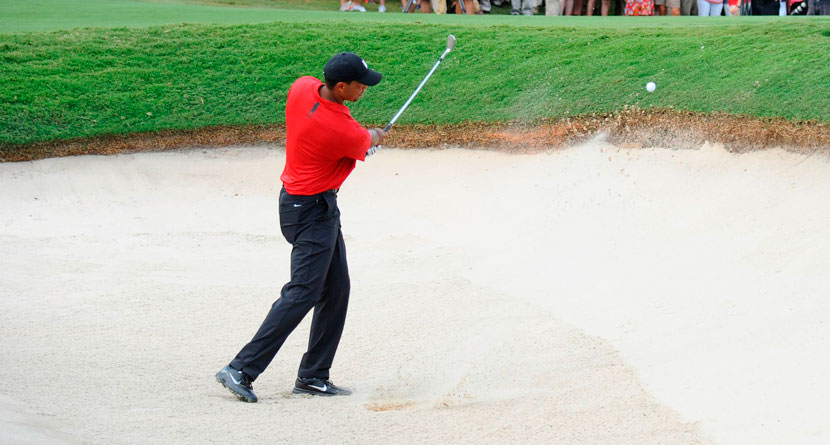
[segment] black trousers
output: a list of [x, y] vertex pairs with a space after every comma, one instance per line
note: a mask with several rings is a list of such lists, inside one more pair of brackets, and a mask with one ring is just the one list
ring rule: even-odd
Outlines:
[[340, 226], [340, 214], [337, 204], [335, 191], [328, 191], [317, 195], [307, 196], [290, 195], [282, 188], [279, 198], [279, 213], [281, 230], [286, 240], [293, 245], [291, 256], [291, 281], [283, 286], [280, 297], [275, 301], [261, 326], [249, 343], [242, 348], [230, 365], [236, 369], [240, 369], [254, 379], [265, 370], [286, 339], [310, 310], [314, 309], [307, 352], [303, 356], [298, 373], [298, 377], [327, 379], [340, 340], [346, 317], [350, 288], [345, 246]]

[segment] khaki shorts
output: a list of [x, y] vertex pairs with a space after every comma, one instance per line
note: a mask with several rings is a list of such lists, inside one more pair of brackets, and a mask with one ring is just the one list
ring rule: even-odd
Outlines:
[[665, 5], [669, 8], [679, 8], [681, 7], [680, 2], [680, 0], [655, 0], [654, 3], [656, 5]]

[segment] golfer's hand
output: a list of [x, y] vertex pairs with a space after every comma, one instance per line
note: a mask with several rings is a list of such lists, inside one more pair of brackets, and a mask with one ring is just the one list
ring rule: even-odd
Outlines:
[[385, 139], [387, 133], [382, 129], [378, 128], [374, 128], [369, 130], [371, 137], [371, 145], [369, 149], [366, 154], [366, 158], [376, 153], [382, 147], [382, 143]]
[[383, 129], [379, 128], [374, 128], [369, 130], [371, 137], [371, 146], [375, 146], [382, 145], [386, 137], [386, 133]]

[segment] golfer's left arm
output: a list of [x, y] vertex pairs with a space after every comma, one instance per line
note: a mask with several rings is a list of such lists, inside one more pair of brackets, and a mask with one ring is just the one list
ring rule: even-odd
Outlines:
[[371, 138], [370, 147], [366, 153], [366, 156], [370, 156], [380, 149], [384, 141], [387, 134], [383, 129], [379, 128], [373, 128], [368, 130], [370, 134]]

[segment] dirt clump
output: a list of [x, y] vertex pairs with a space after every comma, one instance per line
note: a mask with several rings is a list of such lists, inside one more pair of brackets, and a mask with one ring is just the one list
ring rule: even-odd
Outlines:
[[[777, 118], [761, 118], [715, 113], [699, 113], [665, 109], [627, 108], [619, 112], [525, 122], [397, 125], [390, 133], [385, 145], [398, 148], [478, 148], [521, 153], [530, 153], [560, 148], [578, 143], [603, 133], [612, 144], [633, 148], [657, 147], [696, 148], [708, 141], [722, 143], [729, 151], [742, 152], [778, 147], [794, 151], [811, 153], [830, 149], [830, 124], [812, 121], [793, 121]], [[45, 158], [86, 154], [110, 154], [238, 145], [283, 144], [285, 140], [285, 125], [213, 126], [194, 130], [167, 130], [156, 132], [53, 141], [22, 145], [0, 145], [0, 162], [33, 160]]]

